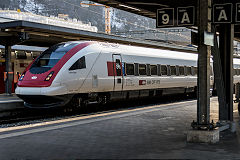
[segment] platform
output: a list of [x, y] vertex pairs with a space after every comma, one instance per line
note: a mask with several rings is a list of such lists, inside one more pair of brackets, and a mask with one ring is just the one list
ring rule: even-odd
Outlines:
[[[10, 128], [0, 128], [0, 160], [17, 159], [240, 159], [240, 137], [239, 118], [236, 103], [234, 106], [234, 119], [237, 124], [237, 134], [231, 134], [221, 133], [220, 142], [216, 144], [195, 144], [186, 142], [186, 134], [190, 127], [191, 122], [196, 119], [196, 100], [168, 104], [154, 105], [147, 105], [143, 107], [121, 111], [91, 115], [68, 119], [55, 121], [32, 125]], [[211, 98], [211, 119], [216, 120], [218, 116], [217, 102], [217, 98]]]
[[0, 94], [0, 112], [8, 110], [12, 110], [21, 108], [25, 107], [23, 105], [23, 100], [22, 100], [19, 98], [14, 94], [10, 95], [4, 94]]

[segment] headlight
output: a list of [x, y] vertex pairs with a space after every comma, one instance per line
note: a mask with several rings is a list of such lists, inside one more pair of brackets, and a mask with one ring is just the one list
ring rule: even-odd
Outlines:
[[20, 76], [19, 81], [22, 81], [25, 75], [25, 72]]
[[45, 81], [49, 81], [50, 80], [54, 73], [54, 71], [52, 71], [52, 73], [51, 71], [45, 79]]

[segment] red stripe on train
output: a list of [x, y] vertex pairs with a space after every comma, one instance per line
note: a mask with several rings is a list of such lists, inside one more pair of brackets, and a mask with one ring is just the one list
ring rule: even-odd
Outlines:
[[[110, 61], [107, 62], [108, 76], [116, 76], [117, 75], [116, 66], [116, 62], [108, 62]], [[121, 77], [123, 73], [122, 70], [122, 63], [120, 63], [121, 71], [121, 75], [120, 75]]]

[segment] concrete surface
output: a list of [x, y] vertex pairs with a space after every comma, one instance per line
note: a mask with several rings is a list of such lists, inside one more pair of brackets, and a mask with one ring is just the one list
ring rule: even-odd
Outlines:
[[187, 133], [187, 142], [194, 143], [211, 143], [213, 144], [219, 142], [219, 135], [220, 133], [218, 128], [213, 130], [208, 131], [202, 130], [189, 130]]
[[11, 110], [17, 109], [24, 108], [23, 103], [23, 101], [14, 94], [11, 95], [11, 96], [4, 94], [0, 94], [0, 112]]
[[[224, 132], [220, 134], [220, 141], [215, 144], [203, 144], [187, 143], [186, 134], [189, 131], [191, 122], [196, 119], [196, 100], [184, 102], [159, 105], [150, 105], [143, 108], [114, 112], [116, 113], [106, 113], [88, 116], [50, 122], [45, 122], [40, 124], [4, 129], [0, 129], [0, 160], [19, 159], [96, 159], [240, 159], [240, 139], [239, 118], [235, 104], [234, 119], [236, 123], [236, 133]], [[211, 102], [211, 117], [214, 121], [218, 118], [217, 99], [212, 97]]]

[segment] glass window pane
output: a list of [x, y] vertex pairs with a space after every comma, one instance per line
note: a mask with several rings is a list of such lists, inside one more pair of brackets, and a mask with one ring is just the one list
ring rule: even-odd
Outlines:
[[151, 75], [157, 75], [157, 65], [150, 65]]
[[126, 64], [126, 74], [129, 75], [134, 75], [134, 65], [132, 64]]
[[167, 75], [167, 66], [165, 65], [161, 65], [161, 75]]
[[122, 68], [120, 59], [116, 59], [115, 66], [116, 64], [115, 68], [116, 66], [116, 72], [117, 76], [121, 76], [122, 74]]
[[191, 67], [186, 67], [186, 75], [191, 75]]
[[193, 67], [193, 71], [194, 75], [197, 75], [198, 70], [197, 67]]
[[30, 70], [31, 73], [36, 74], [40, 74], [45, 72], [49, 70], [58, 63], [58, 62], [69, 50], [73, 48], [80, 43], [72, 43], [66, 42], [68, 43], [61, 43], [53, 46], [44, 51], [35, 61], [31, 67]]
[[146, 75], [146, 65], [144, 64], [139, 64], [139, 74], [142, 75]]
[[170, 66], [171, 74], [172, 75], [176, 75], [176, 67], [174, 66]]
[[74, 70], [86, 68], [85, 56], [82, 57], [75, 62], [70, 68], [69, 70]]
[[184, 67], [183, 66], [179, 66], [179, 75], [184, 75]]
[[139, 64], [138, 63], [134, 63], [135, 73], [134, 72], [135, 76], [139, 76]]

